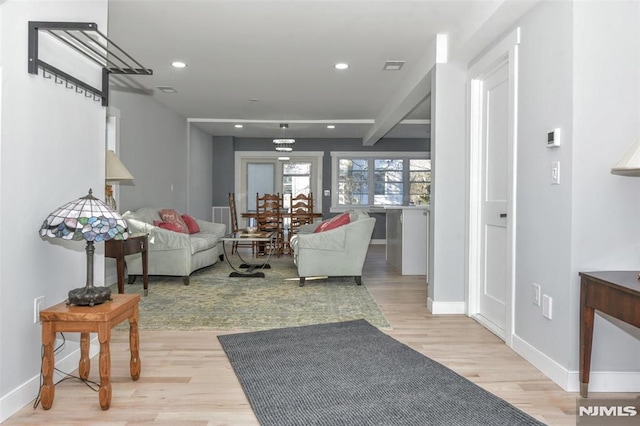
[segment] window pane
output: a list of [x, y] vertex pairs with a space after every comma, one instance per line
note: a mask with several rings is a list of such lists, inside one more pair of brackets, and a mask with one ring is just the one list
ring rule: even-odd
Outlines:
[[338, 186], [339, 190], [338, 199], [339, 205], [367, 205], [369, 196], [368, 173], [368, 163], [366, 159], [339, 159], [339, 166]]
[[431, 160], [425, 159], [411, 159], [409, 176], [410, 180], [410, 192], [409, 199], [410, 205], [418, 205], [429, 204], [430, 200], [431, 163]]
[[283, 164], [283, 174], [288, 175], [310, 175], [311, 171], [311, 163], [307, 162], [300, 162], [298, 163], [290, 162]]
[[339, 184], [339, 205], [368, 205], [368, 183], [343, 182]]
[[403, 171], [403, 159], [376, 159], [374, 162], [374, 166], [376, 171], [381, 170], [396, 170]]

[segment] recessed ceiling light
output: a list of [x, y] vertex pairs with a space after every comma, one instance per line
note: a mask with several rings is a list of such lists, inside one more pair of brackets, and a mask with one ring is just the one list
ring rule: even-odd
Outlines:
[[347, 63], [336, 63], [333, 67], [339, 70], [344, 70], [350, 67], [349, 66]]
[[171, 63], [172, 66], [176, 68], [185, 68], [187, 66], [186, 63], [179, 61], [175, 61]]
[[334, 125], [327, 125], [327, 128], [330, 129], [335, 129], [336, 126]]
[[290, 157], [286, 157], [285, 156], [281, 157], [278, 157], [278, 160], [281, 161], [289, 161], [290, 159]]
[[237, 128], [243, 128], [243, 125], [241, 124], [235, 124], [234, 127]]

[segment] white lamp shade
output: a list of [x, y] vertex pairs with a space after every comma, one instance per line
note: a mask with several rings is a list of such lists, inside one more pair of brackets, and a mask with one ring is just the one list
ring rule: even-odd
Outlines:
[[132, 180], [135, 178], [133, 176], [122, 163], [116, 155], [113, 150], [106, 150], [106, 175], [105, 180], [110, 181], [119, 181]]

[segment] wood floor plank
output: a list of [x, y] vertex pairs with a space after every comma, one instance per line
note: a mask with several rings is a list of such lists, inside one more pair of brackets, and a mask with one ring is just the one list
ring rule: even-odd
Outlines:
[[[216, 336], [237, 331], [140, 331], [141, 378], [136, 382], [131, 381], [129, 374], [128, 332], [114, 329], [111, 346], [112, 384], [112, 402], [109, 411], [101, 411], [97, 394], [78, 381], [66, 381], [57, 385], [52, 409], [25, 407], [4, 423], [8, 425], [30, 424], [67, 425], [177, 425], [254, 425], [258, 423]], [[384, 246], [372, 246], [368, 254], [363, 281], [392, 325], [392, 329], [384, 332], [453, 370], [549, 425], [575, 425], [575, 410], [577, 394], [565, 392], [505, 345], [501, 340], [465, 315], [432, 316], [427, 310], [427, 288], [424, 276], [402, 276], [385, 261]], [[90, 379], [98, 382], [97, 358], [93, 358]]]

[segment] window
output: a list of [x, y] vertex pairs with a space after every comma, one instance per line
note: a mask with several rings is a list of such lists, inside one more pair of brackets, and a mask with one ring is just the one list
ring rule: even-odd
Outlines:
[[429, 203], [430, 196], [431, 164], [427, 153], [367, 153], [366, 157], [363, 153], [338, 152], [332, 152], [332, 171], [333, 175], [332, 186], [333, 191], [332, 206], [338, 210], [353, 207], [368, 207], [392, 205], [421, 205]]
[[307, 195], [311, 193], [311, 174], [312, 166], [311, 162], [301, 161], [293, 161], [282, 163], [282, 177], [283, 187], [282, 191], [284, 196], [284, 207], [290, 207], [290, 200], [298, 195], [303, 194]]

